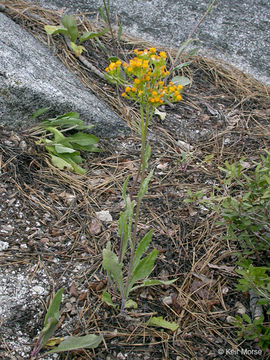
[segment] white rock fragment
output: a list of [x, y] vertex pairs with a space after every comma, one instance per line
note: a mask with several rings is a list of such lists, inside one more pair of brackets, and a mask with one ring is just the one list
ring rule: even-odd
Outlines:
[[109, 211], [105, 210], [107, 211], [104, 211], [96, 212], [96, 217], [100, 220], [106, 222], [112, 222], [112, 220], [113, 220], [111, 215]]
[[45, 291], [46, 290], [42, 287], [38, 285], [37, 285], [33, 287], [32, 290], [34, 292], [40, 295], [42, 295]]
[[177, 144], [183, 151], [191, 151], [193, 150], [193, 146], [192, 146], [189, 144], [181, 140], [179, 140], [178, 139]]
[[0, 241], [0, 251], [3, 251], [8, 249], [9, 247], [9, 243], [8, 242]]

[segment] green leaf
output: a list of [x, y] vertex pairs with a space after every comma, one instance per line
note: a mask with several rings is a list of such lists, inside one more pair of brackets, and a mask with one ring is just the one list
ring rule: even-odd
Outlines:
[[180, 69], [188, 66], [192, 64], [193, 61], [187, 61], [189, 62], [184, 62], [180, 64], [175, 67], [174, 67], [173, 71], [177, 70], [181, 70]]
[[52, 35], [58, 34], [58, 33], [62, 34], [66, 36], [68, 36], [68, 30], [65, 28], [59, 26], [55, 26], [45, 25], [44, 28], [47, 33], [47, 34]]
[[84, 336], [79, 337], [75, 337], [71, 336], [67, 338], [62, 342], [60, 343], [58, 347], [55, 348], [48, 352], [47, 353], [47, 354], [75, 350], [85, 348], [90, 348], [92, 349], [98, 347], [101, 342], [102, 342], [103, 338], [102, 334], [98, 336], [93, 334], [89, 334]]
[[137, 267], [140, 261], [142, 256], [146, 251], [152, 238], [153, 230], [150, 230], [143, 238], [138, 245], [136, 251], [134, 255], [132, 271]]
[[142, 199], [145, 194], [147, 193], [148, 189], [148, 185], [153, 175], [154, 170], [151, 170], [151, 171], [148, 175], [144, 180], [141, 185], [140, 188], [138, 195], [138, 198]]
[[71, 143], [80, 144], [78, 145], [85, 146], [93, 145], [99, 142], [99, 138], [91, 134], [87, 134], [82, 132], [78, 132], [66, 138]]
[[179, 48], [175, 59], [174, 61], [176, 62], [183, 52], [189, 45], [191, 43], [195, 41], [197, 41], [197, 39], [191, 38], [192, 39], [188, 39], [182, 43], [182, 44]]
[[71, 41], [70, 44], [70, 46], [74, 52], [77, 57], [78, 57], [83, 53], [81, 52], [86, 51], [85, 47], [84, 47], [80, 45], [76, 45], [75, 43]]
[[116, 306], [113, 302], [111, 298], [111, 296], [108, 292], [104, 291], [101, 298], [103, 302], [110, 306], [115, 308]]
[[123, 289], [123, 281], [122, 266], [123, 265], [118, 263], [118, 258], [110, 249], [106, 248], [104, 249], [103, 250], [103, 262], [102, 264], [104, 269], [110, 273], [113, 277], [116, 282], [121, 293]]
[[64, 290], [64, 288], [62, 288], [58, 290], [58, 291], [54, 296], [50, 303], [49, 307], [45, 316], [44, 323], [44, 327], [41, 333], [42, 333], [42, 343], [43, 345], [47, 343], [48, 339], [52, 336], [55, 330], [59, 320], [59, 311], [62, 299], [62, 295]]
[[174, 85], [180, 85], [185, 86], [190, 84], [191, 82], [187, 77], [183, 76], [176, 76], [170, 81], [172, 81]]
[[65, 139], [65, 137], [60, 131], [53, 127], [46, 127], [45, 129], [50, 132], [54, 135], [54, 139], [56, 143], [60, 142]]
[[257, 326], [262, 324], [264, 320], [264, 316], [262, 314], [261, 316], [255, 319], [254, 319], [253, 323], [256, 327]]
[[177, 330], [179, 326], [177, 323], [173, 322], [171, 322], [164, 320], [162, 316], [158, 317], [153, 317], [147, 321], [146, 325], [155, 327], [159, 327], [163, 328], [168, 329], [174, 332], [175, 331]]
[[59, 318], [59, 311], [62, 299], [62, 295], [64, 291], [64, 288], [62, 288], [58, 290], [51, 301], [45, 317], [44, 322], [44, 326], [46, 326], [48, 319], [54, 315]]
[[250, 317], [246, 314], [242, 314], [242, 318], [248, 323], [251, 324], [252, 322]]
[[33, 119], [34, 119], [42, 115], [47, 112], [50, 108], [51, 107], [47, 107], [45, 108], [41, 108], [36, 111], [31, 117]]
[[122, 23], [120, 23], [120, 25], [118, 29], [117, 37], [117, 41], [119, 42], [121, 38], [123, 27], [122, 28]]
[[130, 299], [126, 301], [125, 305], [125, 309], [129, 309], [131, 308], [136, 309], [138, 308], [138, 304], [134, 301]]
[[50, 154], [52, 164], [56, 167], [62, 170], [65, 169], [72, 171], [73, 170], [73, 166], [70, 163], [63, 159], [58, 156], [57, 156]]
[[77, 151], [72, 148], [61, 145], [55, 145], [54, 148], [55, 146], [55, 150], [56, 152], [61, 154], [62, 153], [74, 153]]
[[80, 38], [79, 42], [81, 43], [82, 42], [96, 37], [100, 37], [109, 31], [107, 30], [109, 29], [105, 29], [99, 32], [87, 32], [83, 33], [83, 34]]
[[141, 260], [135, 269], [133, 270], [129, 285], [127, 294], [130, 292], [133, 286], [136, 281], [144, 279], [150, 275], [153, 269], [155, 261], [158, 255], [158, 250], [154, 249], [151, 253]]
[[78, 36], [78, 30], [75, 18], [71, 15], [65, 15], [62, 20], [62, 23], [64, 27], [68, 29], [68, 35], [70, 38], [71, 42], [75, 42]]

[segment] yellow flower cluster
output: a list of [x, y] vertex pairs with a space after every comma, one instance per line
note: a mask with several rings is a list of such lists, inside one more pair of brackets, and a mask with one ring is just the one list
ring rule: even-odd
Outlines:
[[[155, 48], [140, 50], [137, 49], [134, 50], [135, 57], [127, 63], [119, 60], [110, 63], [110, 64], [105, 70], [111, 79], [120, 84], [126, 83], [125, 90], [121, 95], [126, 98], [137, 101], [141, 104], [149, 104], [154, 107], [158, 107], [164, 103], [164, 101], [177, 102], [183, 98], [180, 93], [183, 87], [180, 85], [174, 85], [171, 81], [168, 86], [165, 86], [163, 79], [170, 74], [166, 67], [167, 54], [163, 51], [157, 52]], [[121, 64], [127, 79], [123, 80], [123, 74], [120, 74]]]

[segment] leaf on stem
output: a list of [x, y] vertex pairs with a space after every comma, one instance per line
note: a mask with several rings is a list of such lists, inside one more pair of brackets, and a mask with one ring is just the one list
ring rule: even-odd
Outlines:
[[146, 278], [150, 275], [153, 269], [155, 261], [158, 255], [158, 250], [154, 249], [151, 253], [142, 259], [134, 270], [133, 269], [132, 275], [130, 281], [128, 285], [128, 289], [127, 294], [130, 292], [135, 282]]
[[122, 268], [122, 264], [119, 264], [117, 256], [107, 247], [108, 248], [103, 249], [103, 268], [111, 274], [116, 282], [119, 289], [122, 295], [123, 289], [123, 279]]
[[144, 180], [141, 185], [140, 188], [138, 195], [138, 198], [141, 199], [142, 199], [147, 192], [148, 190], [148, 185], [150, 181], [154, 171], [152, 169], [151, 171], [148, 175]]
[[145, 253], [152, 238], [153, 230], [150, 230], [143, 238], [138, 245], [136, 251], [134, 255], [132, 271], [133, 272], [134, 270], [138, 265], [140, 261], [143, 254]]

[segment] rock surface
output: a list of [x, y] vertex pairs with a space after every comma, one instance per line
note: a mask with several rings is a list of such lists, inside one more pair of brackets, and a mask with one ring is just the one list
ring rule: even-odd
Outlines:
[[117, 136], [127, 132], [128, 128], [122, 120], [115, 114], [111, 111], [107, 105], [99, 100], [86, 88], [79, 81], [58, 59], [53, 56], [47, 48], [23, 29], [3, 14], [0, 12], [0, 31], [1, 35], [0, 42], [0, 124], [12, 128], [19, 126], [24, 128], [29, 126], [29, 118], [37, 109], [45, 107], [51, 107], [50, 115], [60, 115], [70, 111], [77, 111], [86, 123], [96, 124], [92, 132], [102, 137], [108, 137]]
[[[252, 75], [260, 81], [270, 84], [270, 41], [269, 37], [270, 21], [270, 0], [223, 1], [217, 0], [215, 9], [209, 14], [196, 32], [196, 36], [203, 42], [201, 46], [205, 55], [217, 57], [237, 67], [241, 70]], [[114, 0], [110, 2], [112, 20], [116, 13], [124, 26], [124, 31], [133, 35], [169, 46], [178, 47], [186, 38], [195, 25], [206, 11], [209, 0], [156, 0], [135, 1], [131, 0]], [[96, 0], [39, 0], [40, 4], [45, 7], [59, 8], [64, 7], [69, 11], [92, 11], [96, 12], [98, 7], [102, 5], [102, 1]]]

